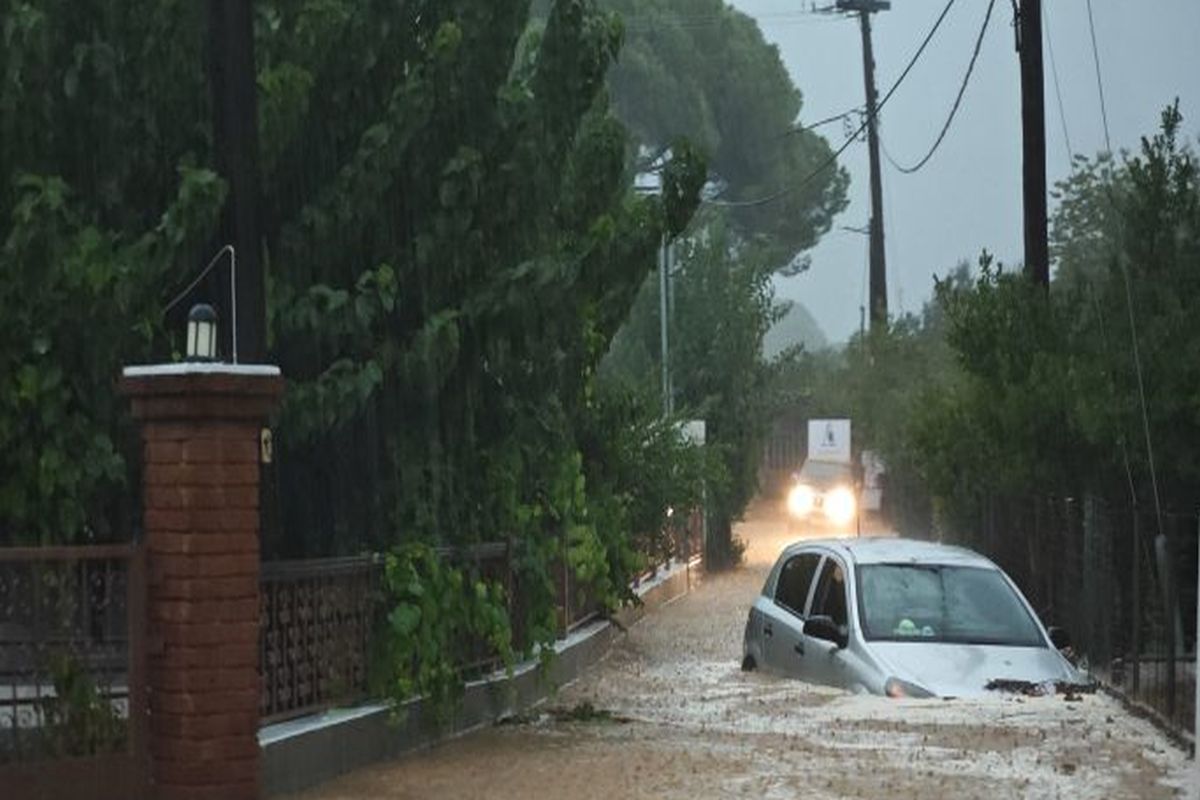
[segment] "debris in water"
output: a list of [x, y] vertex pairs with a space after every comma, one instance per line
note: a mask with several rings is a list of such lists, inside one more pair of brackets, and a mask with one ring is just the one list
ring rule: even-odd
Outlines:
[[607, 722], [625, 724], [633, 721], [631, 717], [613, 713], [606, 709], [597, 708], [589, 701], [584, 701], [570, 708], [552, 708], [548, 710], [549, 715], [557, 721], [562, 722]]
[[988, 690], [1005, 692], [1034, 697], [1043, 696], [1064, 695], [1066, 700], [1070, 702], [1079, 701], [1081, 694], [1094, 694], [1098, 688], [1095, 683], [1080, 683], [1064, 681], [1050, 681], [1038, 682], [1010, 679], [993, 679], [984, 687]]

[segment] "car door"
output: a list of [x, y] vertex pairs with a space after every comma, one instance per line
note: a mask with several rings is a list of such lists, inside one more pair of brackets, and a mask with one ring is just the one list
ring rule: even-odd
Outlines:
[[803, 678], [804, 637], [802, 631], [805, 612], [813, 581], [821, 560], [821, 553], [809, 551], [794, 555], [782, 564], [770, 603], [765, 604], [762, 634], [764, 665], [769, 670]]
[[[847, 570], [840, 558], [829, 554], [822, 563], [811, 594], [808, 616], [827, 616], [848, 632], [849, 628], [849, 607]], [[846, 652], [834, 643], [804, 635], [801, 647], [805, 652], [806, 679], [827, 685], [843, 687], [850, 685]]]

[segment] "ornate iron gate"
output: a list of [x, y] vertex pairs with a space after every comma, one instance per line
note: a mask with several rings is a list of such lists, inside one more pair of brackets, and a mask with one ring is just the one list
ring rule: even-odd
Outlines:
[[17, 797], [104, 800], [147, 796], [146, 721], [144, 689], [145, 575], [143, 551], [134, 544], [84, 546], [0, 548], [0, 785]]

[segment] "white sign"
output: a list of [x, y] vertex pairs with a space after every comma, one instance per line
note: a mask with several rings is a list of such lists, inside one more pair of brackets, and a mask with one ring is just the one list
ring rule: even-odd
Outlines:
[[808, 458], [812, 460], [847, 464], [851, 463], [851, 427], [849, 419], [809, 419], [808, 424]]
[[680, 428], [681, 439], [686, 443], [695, 446], [704, 445], [706, 440], [706, 425], [704, 420], [689, 420], [681, 423]]

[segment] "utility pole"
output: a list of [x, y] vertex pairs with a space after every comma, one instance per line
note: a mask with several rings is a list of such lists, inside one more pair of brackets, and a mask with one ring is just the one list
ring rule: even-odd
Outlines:
[[870, 14], [891, 8], [888, 0], [837, 0], [836, 7], [839, 11], [853, 12], [859, 15], [862, 38], [864, 74], [867, 114], [867, 125], [870, 171], [871, 213], [869, 229], [869, 301], [871, 325], [886, 324], [888, 317], [886, 266], [884, 242], [883, 209], [877, 114], [878, 100], [874, 77], [874, 62], [870, 23]]
[[[266, 305], [258, 219], [259, 201], [256, 77], [253, 30], [252, 3], [247, 0], [209, 0], [209, 74], [213, 108], [214, 150], [219, 174], [227, 181], [228, 194], [222, 216], [219, 245], [233, 244], [237, 259], [236, 315], [238, 322], [238, 354], [247, 363], [261, 363], [266, 357]], [[229, 297], [228, 272], [221, 271], [222, 297]], [[225, 352], [232, 352], [232, 334], [230, 330], [223, 343]], [[230, 320], [233, 315], [226, 313], [221, 316]]]
[[1041, 0], [1021, 0], [1017, 20], [1017, 46], [1020, 62], [1023, 144], [1024, 243], [1025, 269], [1035, 284], [1049, 288], [1049, 263], [1047, 217], [1046, 149]]

